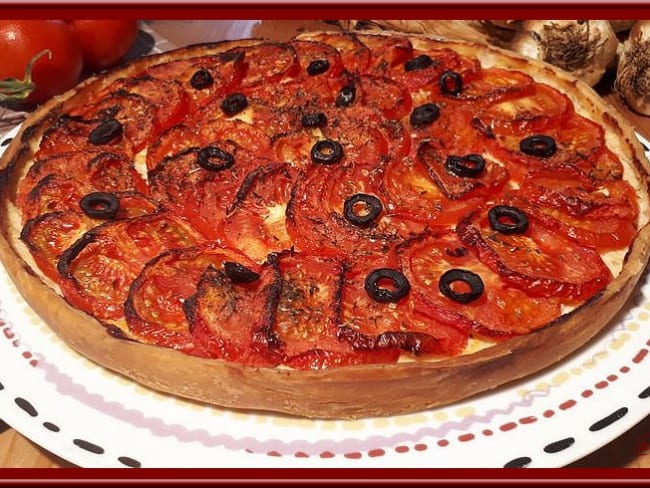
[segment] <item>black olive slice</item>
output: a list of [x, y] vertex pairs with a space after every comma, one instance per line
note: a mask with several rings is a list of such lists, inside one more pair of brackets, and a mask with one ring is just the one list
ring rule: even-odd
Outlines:
[[84, 214], [92, 218], [107, 220], [111, 220], [114, 219], [120, 207], [118, 198], [114, 194], [103, 192], [95, 192], [85, 195], [79, 202], [80, 207]]
[[231, 116], [235, 115], [240, 112], [244, 110], [248, 105], [248, 101], [245, 95], [241, 93], [234, 93], [229, 95], [222, 101], [221, 105], [221, 109], [226, 115]]
[[517, 207], [506, 205], [498, 205], [491, 208], [488, 212], [488, 217], [491, 228], [496, 231], [508, 235], [525, 233], [528, 229], [529, 223], [528, 219], [525, 213]]
[[91, 131], [88, 137], [89, 142], [95, 145], [103, 145], [108, 143], [123, 133], [123, 126], [117, 119], [107, 119]]
[[463, 87], [462, 80], [461, 76], [457, 73], [452, 71], [446, 71], [441, 74], [439, 81], [440, 89], [442, 93], [448, 95], [457, 96], [462, 91]]
[[324, 59], [319, 59], [317, 60], [311, 61], [307, 69], [307, 73], [311, 76], [315, 76], [323, 73], [327, 71], [330, 66], [328, 60]]
[[311, 150], [311, 158], [314, 163], [328, 165], [334, 164], [340, 161], [343, 156], [343, 148], [339, 142], [328, 139], [324, 140], [320, 140], [314, 144]]
[[193, 88], [201, 90], [210, 86], [214, 83], [214, 80], [210, 73], [207, 69], [203, 68], [196, 71], [192, 76], [190, 80], [190, 84]]
[[[397, 302], [408, 294], [410, 290], [410, 283], [403, 273], [394, 269], [388, 268], [380, 268], [373, 271], [366, 277], [365, 284], [365, 289], [371, 298], [380, 303]], [[390, 288], [383, 287], [381, 282], [390, 282]]]
[[202, 168], [209, 171], [220, 171], [231, 167], [234, 163], [234, 157], [229, 153], [215, 146], [208, 146], [201, 149], [197, 154], [197, 164]]
[[309, 113], [302, 116], [301, 121], [301, 125], [306, 128], [323, 127], [327, 125], [327, 119], [325, 114], [321, 112], [315, 113]]
[[225, 261], [223, 264], [225, 275], [234, 283], [251, 283], [259, 279], [260, 275], [241, 264], [235, 262]]
[[[479, 275], [468, 270], [458, 269], [452, 269], [447, 271], [440, 277], [439, 284], [439, 289], [442, 294], [455, 301], [465, 304], [469, 303], [479, 298], [484, 293], [484, 285], [482, 280]], [[470, 291], [461, 293], [454, 290], [452, 286], [457, 282], [463, 282], [469, 287]]]
[[383, 206], [380, 200], [376, 196], [360, 193], [358, 193], [346, 199], [344, 206], [344, 216], [350, 223], [363, 228], [373, 225], [383, 210]]
[[422, 54], [408, 61], [404, 64], [404, 68], [406, 72], [422, 70], [434, 64], [434, 62], [431, 57], [425, 54]]
[[335, 106], [339, 108], [346, 107], [350, 106], [354, 101], [356, 97], [356, 90], [354, 85], [347, 85], [342, 88], [337, 95], [335, 102]]
[[486, 163], [484, 158], [478, 154], [470, 154], [463, 156], [448, 156], [445, 163], [445, 167], [447, 171], [457, 176], [475, 178], [480, 176], [484, 169]]
[[413, 128], [420, 128], [429, 125], [439, 118], [440, 113], [440, 109], [437, 104], [431, 103], [426, 103], [414, 109], [410, 116], [410, 123]]
[[524, 154], [544, 158], [552, 156], [556, 152], [557, 148], [555, 141], [552, 137], [544, 135], [534, 135], [527, 137], [520, 141], [520, 149]]

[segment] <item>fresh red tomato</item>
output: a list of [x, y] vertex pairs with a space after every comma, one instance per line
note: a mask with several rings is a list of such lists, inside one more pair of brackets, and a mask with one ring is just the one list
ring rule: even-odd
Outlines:
[[119, 20], [105, 19], [103, 20], [73, 20], [70, 24], [83, 53], [84, 67], [92, 69], [100, 69], [109, 67], [118, 63], [128, 51], [135, 41], [138, 30], [138, 20], [129, 19]]
[[[4, 94], [11, 100], [18, 100], [30, 103], [40, 103], [75, 86], [78, 81], [82, 68], [82, 52], [74, 36], [72, 28], [66, 22], [57, 20], [0, 20], [0, 91], [0, 100]], [[36, 87], [30, 92], [18, 93], [14, 91], [29, 87], [17, 86], [15, 82], [11, 87], [7, 87], [7, 79], [22, 80], [26, 78], [26, 68], [34, 57], [46, 50], [50, 50], [35, 60], [31, 74], [31, 80]]]

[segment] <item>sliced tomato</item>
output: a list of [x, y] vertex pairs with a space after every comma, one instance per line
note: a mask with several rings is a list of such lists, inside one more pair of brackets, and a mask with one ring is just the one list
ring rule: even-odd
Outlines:
[[147, 69], [146, 75], [169, 82], [179, 83], [186, 94], [188, 101], [188, 112], [193, 113], [211, 100], [239, 86], [246, 72], [246, 65], [243, 52], [238, 49], [211, 56], [203, 56], [173, 61], [153, 66]]
[[366, 106], [378, 109], [384, 117], [379, 118], [367, 119], [377, 122], [385, 119], [392, 120], [398, 120], [411, 113], [412, 103], [412, 99], [409, 91], [407, 87], [387, 77], [364, 76], [359, 79], [357, 96], [360, 103]]
[[492, 106], [497, 103], [521, 97], [534, 92], [535, 88], [535, 83], [532, 77], [521, 72], [498, 68], [482, 68], [475, 78], [464, 84], [460, 93], [456, 96], [452, 98], [446, 97], [449, 101], [468, 102], [473, 104], [476, 108]]
[[[44, 208], [37, 216], [26, 221], [21, 233], [21, 239], [27, 246], [39, 267], [50, 279], [57, 281], [59, 276], [57, 272], [57, 263], [62, 253], [87, 231], [94, 227], [103, 223], [104, 221], [86, 216], [80, 209], [78, 200], [69, 207], [62, 206], [60, 210], [46, 213]], [[155, 202], [135, 192], [121, 192], [115, 194], [119, 202], [119, 208], [113, 220], [124, 219], [155, 212], [158, 208]], [[59, 188], [58, 184], [53, 188]]]
[[125, 317], [130, 331], [140, 339], [148, 343], [196, 354], [189, 323], [184, 312], [184, 303], [197, 292], [197, 286], [202, 275], [209, 266], [217, 270], [223, 269], [224, 262], [236, 263], [256, 272], [259, 266], [236, 251], [212, 245], [205, 245], [183, 249], [172, 249], [162, 253], [147, 263], [130, 287], [125, 307]]
[[281, 285], [277, 265], [267, 263], [257, 270], [258, 278], [249, 283], [234, 282], [223, 270], [212, 267], [206, 269], [198, 284], [196, 294], [189, 298], [184, 306], [195, 346], [200, 350], [200, 356], [218, 358], [254, 366], [274, 366], [281, 362], [280, 342], [273, 331], [273, 314], [277, 303]]
[[401, 236], [406, 237], [421, 233], [426, 227], [454, 225], [462, 217], [466, 215], [468, 208], [476, 208], [484, 201], [484, 197], [476, 197], [468, 196], [464, 199], [453, 200], [447, 197], [440, 186], [431, 177], [426, 168], [422, 163], [411, 158], [393, 159], [386, 166], [382, 176], [380, 193], [386, 198], [388, 213]]
[[301, 68], [300, 77], [311, 77], [312, 79], [323, 78], [334, 78], [340, 76], [344, 68], [340, 54], [335, 48], [323, 43], [310, 41], [295, 40], [290, 43], [296, 53], [299, 64]]
[[205, 147], [220, 149], [233, 157], [232, 166], [216, 170], [205, 169], [198, 164], [202, 149], [196, 148], [188, 149], [174, 156], [164, 159], [149, 175], [152, 195], [160, 201], [190, 220], [208, 239], [216, 239], [221, 237], [218, 224], [224, 219], [226, 206], [234, 201], [236, 193], [247, 175], [255, 168], [268, 162], [251, 153], [247, 152], [228, 142], [223, 144]]
[[61, 116], [56, 123], [46, 130], [41, 140], [38, 151], [35, 156], [35, 160], [39, 161], [58, 155], [77, 152], [85, 152], [104, 151], [116, 154], [123, 154], [130, 157], [136, 152], [130, 143], [122, 135], [118, 136], [95, 148], [89, 143], [89, 136], [102, 122], [102, 120], [86, 120], [81, 117]]
[[[409, 241], [399, 248], [400, 265], [414, 288], [424, 295], [434, 307], [458, 314], [472, 322], [472, 335], [480, 335], [495, 339], [503, 339], [514, 335], [525, 334], [544, 326], [559, 316], [561, 311], [561, 302], [556, 297], [530, 297], [523, 291], [512, 287], [497, 273], [481, 262], [473, 252], [458, 237], [454, 232], [426, 233]], [[479, 277], [485, 289], [472, 300], [466, 303], [441, 292], [441, 277], [451, 270], [460, 270], [473, 273]], [[453, 291], [455, 286], [468, 286], [461, 280], [450, 285]], [[469, 289], [460, 293], [470, 293]]]
[[21, 239], [27, 246], [39, 269], [49, 278], [54, 281], [58, 281], [57, 263], [63, 251], [69, 247], [82, 235], [93, 226], [91, 219], [80, 213], [69, 210], [42, 214], [27, 221], [24, 226], [21, 233]]
[[[493, 194], [505, 185], [509, 178], [508, 170], [496, 162], [486, 153], [455, 154], [446, 152], [447, 148], [437, 147], [429, 143], [422, 143], [417, 152], [417, 161], [425, 167], [429, 175], [448, 199], [453, 200], [484, 196], [489, 194]], [[451, 158], [457, 158], [461, 161], [465, 158], [476, 158], [483, 161], [484, 167], [478, 174], [469, 176], [450, 170], [448, 163]], [[471, 168], [476, 168], [471, 162], [464, 163]]]
[[[33, 210], [40, 207], [49, 207], [52, 203], [57, 208], [71, 208], [67, 206], [58, 207], [55, 199], [60, 197], [67, 202], [71, 201], [72, 195], [78, 195], [87, 189], [94, 189], [98, 191], [123, 191], [135, 189], [141, 193], [146, 193], [144, 180], [135, 169], [131, 160], [117, 154], [101, 152], [86, 151], [80, 152], [59, 154], [36, 162], [31, 166], [26, 176], [20, 181], [17, 192], [16, 201], [21, 206], [29, 205]], [[56, 188], [56, 184], [64, 181], [75, 181], [79, 189], [67, 188], [74, 193], [70, 195], [64, 194], [62, 189]]]
[[[411, 284], [407, 293], [401, 298], [391, 299], [391, 301], [377, 300], [368, 289], [368, 281], [374, 271], [387, 269], [404, 274], [393, 254], [369, 256], [356, 262], [346, 271], [341, 296], [341, 316], [338, 334], [339, 339], [349, 343], [357, 350], [403, 350], [415, 355], [426, 354], [437, 354], [454, 355], [463, 351], [466, 345], [471, 322], [456, 314], [431, 306], [421, 292]], [[375, 281], [379, 288], [390, 291], [397, 297], [402, 293], [396, 292], [395, 282], [382, 280]]]
[[286, 211], [287, 228], [298, 250], [303, 251], [313, 250], [346, 257], [350, 256], [371, 254], [381, 252], [392, 242], [398, 239], [397, 229], [386, 216], [385, 201], [378, 215], [365, 225], [359, 225], [345, 215], [345, 202], [358, 193], [381, 199], [378, 188], [366, 174], [368, 170], [352, 166], [332, 168], [325, 166], [313, 168], [305, 175], [297, 180]]
[[379, 35], [377, 36], [364, 36], [362, 42], [370, 51], [371, 55], [370, 57], [371, 63], [367, 71], [375, 73], [385, 73], [393, 67], [404, 63], [410, 58], [413, 52], [413, 47], [409, 39], [405, 37], [392, 37]]
[[492, 130], [497, 136], [504, 132], [510, 134], [533, 134], [561, 124], [564, 119], [573, 115], [573, 104], [567, 96], [555, 89], [545, 84], [536, 84], [532, 93], [523, 92], [521, 96], [516, 97], [494, 103], [482, 112], [481, 119], [484, 123], [490, 126]]
[[257, 168], [247, 175], [235, 196], [235, 200], [227, 206], [222, 232], [225, 242], [231, 246], [240, 249], [251, 259], [262, 263], [270, 253], [289, 249], [293, 246], [286, 227], [285, 213], [298, 172], [290, 166], [282, 163], [274, 163]]
[[457, 230], [462, 241], [474, 250], [485, 265], [502, 276], [507, 283], [537, 297], [558, 297], [566, 301], [581, 302], [591, 297], [605, 287], [612, 279], [611, 272], [595, 250], [579, 245], [561, 234], [545, 227], [531, 213], [526, 216], [529, 223], [527, 230], [523, 233], [505, 234], [492, 228], [488, 220], [488, 209], [482, 209], [459, 223]]
[[337, 33], [329, 32], [327, 33], [318, 33], [310, 34], [310, 39], [332, 46], [339, 51], [343, 63], [346, 70], [355, 73], [367, 71], [371, 61], [371, 52], [353, 33], [345, 32]]
[[64, 296], [72, 305], [93, 315], [101, 320], [117, 320], [123, 317], [124, 311], [123, 305], [127, 297], [130, 284], [138, 275], [146, 262], [168, 249], [193, 246], [203, 242], [203, 238], [185, 221], [166, 213], [157, 213], [134, 218], [109, 222], [94, 228], [87, 232], [62, 254], [58, 263], [59, 283]]
[[178, 123], [186, 116], [189, 107], [188, 96], [181, 83], [175, 80], [160, 80], [149, 75], [145, 74], [135, 77], [118, 79], [97, 95], [98, 98], [109, 97], [111, 93], [122, 92], [132, 93], [141, 96], [155, 107], [155, 119], [158, 133], [163, 131]]
[[274, 330], [282, 344], [283, 356], [283, 363], [298, 369], [320, 369], [335, 366], [358, 364], [374, 362], [393, 362], [399, 357], [398, 351], [380, 352], [365, 352], [355, 351], [350, 344], [337, 340], [339, 302], [344, 266], [340, 260], [315, 255], [286, 253], [279, 257], [279, 265], [282, 278], [282, 287], [276, 311]]
[[271, 84], [279, 82], [280, 80], [292, 78], [296, 76], [300, 73], [300, 66], [297, 53], [293, 46], [287, 43], [267, 42], [238, 50], [244, 54], [244, 62], [246, 65], [245, 75], [241, 82], [241, 87], [248, 87], [260, 84]]

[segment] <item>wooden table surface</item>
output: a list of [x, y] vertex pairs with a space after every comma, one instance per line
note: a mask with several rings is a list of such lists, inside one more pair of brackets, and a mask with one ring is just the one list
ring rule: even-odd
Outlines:
[[[635, 427], [600, 449], [571, 465], [572, 467], [595, 468], [650, 468], [650, 415]], [[0, 421], [0, 467], [52, 468], [71, 467], [75, 466], [38, 446], [7, 425]], [[220, 34], [217, 30], [227, 27], [223, 22], [197, 21], [157, 21], [148, 23], [150, 27], [173, 45], [180, 46], [212, 39]], [[300, 29], [327, 28], [332, 27], [317, 21], [282, 21], [268, 20], [252, 28], [251, 35], [279, 40], [287, 39]], [[608, 86], [598, 87], [604, 98], [619, 109], [633, 124], [639, 133], [650, 139], [650, 117], [644, 117], [631, 113], [622, 102], [609, 92]], [[235, 26], [228, 31], [229, 36], [239, 35], [238, 29], [247, 29], [247, 26]]]

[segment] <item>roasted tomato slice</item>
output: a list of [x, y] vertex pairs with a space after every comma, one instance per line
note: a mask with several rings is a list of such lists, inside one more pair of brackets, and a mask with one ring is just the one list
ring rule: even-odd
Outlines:
[[371, 60], [371, 54], [369, 49], [352, 33], [345, 32], [337, 33], [327, 32], [329, 33], [319, 33], [309, 34], [309, 39], [323, 43], [333, 47], [339, 52], [343, 63], [346, 70], [350, 72], [364, 72], [370, 64]]
[[291, 78], [297, 76], [300, 71], [300, 66], [297, 53], [291, 44], [285, 43], [269, 42], [265, 42], [260, 44], [240, 49], [235, 49], [232, 51], [239, 51], [244, 53], [244, 62], [246, 65], [245, 75], [241, 82], [241, 87], [248, 87], [264, 83], [276, 83], [281, 80]]
[[420, 145], [417, 152], [417, 161], [425, 167], [429, 175], [448, 199], [453, 200], [484, 196], [489, 194], [493, 194], [503, 187], [508, 180], [509, 174], [506, 168], [497, 163], [486, 153], [455, 154], [446, 152], [442, 147], [425, 142]]
[[465, 245], [471, 247], [485, 265], [502, 276], [506, 282], [536, 297], [557, 297], [569, 302], [581, 302], [591, 297], [605, 287], [612, 279], [611, 273], [597, 251], [578, 244], [559, 233], [544, 226], [532, 215], [510, 206], [507, 212], [495, 211], [496, 206], [479, 210], [460, 222], [457, 228], [458, 233]]
[[111, 93], [123, 91], [141, 96], [155, 107], [155, 119], [158, 131], [162, 131], [181, 121], [186, 115], [188, 111], [188, 97], [181, 83], [175, 80], [163, 80], [157, 79], [147, 74], [136, 77], [118, 79], [97, 95], [99, 98], [112, 95]]
[[381, 252], [391, 243], [398, 239], [397, 229], [387, 214], [379, 192], [368, 175], [362, 176], [369, 170], [352, 166], [333, 168], [325, 166], [315, 168], [299, 178], [294, 186], [286, 212], [287, 228], [299, 251], [314, 250], [344, 256], [362, 255]]
[[185, 91], [188, 102], [188, 110], [191, 114], [210, 101], [228, 91], [238, 87], [246, 72], [246, 66], [243, 52], [239, 49], [211, 56], [203, 56], [159, 64], [147, 69], [146, 75], [169, 82], [179, 83], [181, 87]]
[[[85, 120], [81, 116], [75, 117], [65, 115], [60, 117], [51, 127], [46, 130], [41, 140], [38, 151], [35, 156], [35, 161], [44, 160], [56, 155], [78, 152], [91, 152], [89, 141], [90, 134], [102, 124], [103, 120]], [[132, 156], [136, 152], [124, 138], [123, 134], [119, 134], [97, 146], [97, 150]]]
[[448, 101], [470, 102], [477, 108], [492, 106], [496, 103], [518, 98], [534, 92], [535, 86], [534, 79], [530, 76], [518, 71], [509, 70], [498, 68], [483, 68], [475, 78], [464, 84], [462, 89], [459, 94], [454, 97], [445, 97]]
[[410, 92], [405, 86], [387, 77], [364, 76], [359, 79], [357, 96], [360, 104], [378, 109], [384, 117], [371, 120], [378, 121], [386, 119], [391, 120], [398, 120], [409, 114], [413, 104]]
[[475, 197], [468, 195], [464, 199], [452, 200], [448, 198], [439, 185], [431, 176], [422, 162], [409, 157], [401, 159], [393, 159], [386, 166], [382, 175], [380, 192], [385, 199], [387, 208], [400, 235], [406, 237], [421, 233], [426, 227], [435, 226], [455, 225], [459, 219], [467, 214], [467, 208], [475, 208], [483, 202], [484, 198], [479, 196]]
[[282, 278], [282, 287], [276, 311], [274, 330], [277, 336], [282, 341], [283, 363], [298, 369], [319, 369], [336, 366], [374, 362], [389, 362], [398, 359], [397, 351], [385, 351], [363, 352], [355, 351], [350, 344], [337, 340], [338, 316], [340, 305], [340, 289], [342, 284], [344, 265], [340, 260], [313, 255], [286, 253], [279, 257], [279, 265]]
[[267, 366], [280, 364], [281, 359], [280, 342], [273, 331], [273, 318], [279, 295], [281, 283], [277, 265], [273, 263], [265, 263], [262, 267], [250, 269], [250, 279], [242, 280], [229, 276], [225, 269], [219, 269], [209, 265], [199, 281], [196, 294], [189, 298], [184, 306], [190, 326], [193, 341], [203, 357], [220, 358], [249, 365]]
[[222, 144], [188, 149], [164, 160], [148, 174], [153, 196], [189, 219], [208, 239], [220, 238], [219, 223], [225, 215], [226, 207], [234, 201], [239, 188], [248, 174], [255, 168], [262, 164], [269, 163], [250, 153], [242, 150], [232, 143], [228, 142]]
[[[114, 192], [119, 191], [136, 190], [144, 194], [146, 189], [143, 179], [138, 173], [129, 159], [117, 154], [86, 151], [88, 152], [65, 153], [37, 161], [29, 170], [25, 178], [19, 183], [16, 200], [19, 205], [27, 209], [27, 213], [34, 216], [31, 212], [41, 208], [46, 208], [50, 211], [71, 207], [66, 202], [70, 203], [72, 196], [76, 197], [87, 190], [104, 191]], [[56, 199], [62, 197], [62, 204], [57, 204]], [[62, 192], [70, 190], [72, 195], [67, 195]], [[78, 189], [74, 190], [70, 185], [78, 185]], [[57, 188], [58, 184], [62, 184], [62, 188]]]
[[593, 180], [574, 169], [563, 171], [547, 171], [543, 170], [530, 173], [525, 185], [512, 194], [516, 204], [533, 213], [543, 225], [559, 231], [569, 238], [585, 246], [595, 248], [600, 251], [627, 248], [636, 234], [636, 223], [639, 211], [634, 189], [623, 180]]
[[256, 261], [263, 262], [270, 253], [291, 249], [292, 243], [287, 231], [285, 215], [292, 189], [297, 177], [297, 171], [290, 166], [282, 163], [273, 163], [257, 168], [247, 175], [235, 196], [235, 200], [227, 207], [227, 213], [223, 223], [222, 233], [226, 242], [233, 247], [241, 249], [247, 256]]
[[[459, 314], [472, 322], [472, 335], [479, 335], [498, 340], [515, 335], [528, 333], [549, 323], [560, 315], [561, 307], [560, 299], [554, 298], [530, 297], [525, 292], [512, 287], [497, 273], [481, 262], [473, 252], [452, 231], [438, 234], [427, 233], [410, 240], [400, 247], [398, 253], [401, 267], [412, 285], [421, 292], [432, 305], [438, 308]], [[451, 270], [459, 270], [456, 275], [448, 274]], [[449, 291], [444, 287], [449, 285]]]
[[134, 154], [140, 151], [160, 133], [160, 129], [156, 123], [156, 106], [140, 95], [119, 90], [93, 103], [73, 108], [70, 113], [73, 117], [80, 116], [88, 120], [100, 120], [99, 124], [89, 135], [88, 140], [94, 145], [101, 147], [107, 144], [111, 144], [116, 138], [123, 137], [131, 147]]
[[260, 267], [238, 252], [230, 249], [221, 248], [213, 245], [207, 245], [183, 249], [173, 249], [164, 252], [146, 264], [138, 276], [131, 285], [125, 307], [125, 316], [130, 332], [147, 343], [178, 349], [191, 353], [196, 353], [189, 325], [184, 309], [184, 302], [197, 292], [197, 286], [203, 273], [210, 266], [217, 270], [222, 270], [225, 262], [235, 263], [252, 271]]
[[379, 36], [365, 36], [362, 41], [365, 46], [371, 51], [371, 63], [367, 71], [380, 74], [388, 72], [391, 68], [404, 63], [410, 58], [413, 52], [413, 47], [411, 43], [407, 38], [401, 37], [392, 37], [377, 35]]
[[124, 313], [124, 304], [132, 281], [138, 276], [146, 262], [168, 249], [188, 247], [202, 243], [203, 239], [186, 221], [166, 213], [158, 213], [130, 219], [109, 222], [94, 228], [87, 232], [62, 254], [57, 267], [60, 276], [59, 281], [64, 296], [73, 306], [90, 313], [101, 320], [120, 320]]
[[340, 54], [336, 49], [326, 44], [318, 42], [294, 40], [291, 44], [297, 54], [298, 62], [301, 68], [299, 76], [309, 79], [336, 77], [340, 76], [344, 68]]
[[[21, 233], [21, 239], [27, 246], [39, 267], [48, 277], [54, 281], [58, 280], [57, 263], [63, 251], [69, 247], [88, 230], [103, 223], [103, 219], [88, 216], [81, 211], [78, 199], [73, 204], [63, 210], [40, 214], [26, 221]], [[119, 203], [118, 209], [112, 220], [124, 219], [155, 212], [158, 208], [157, 204], [151, 200], [135, 192], [122, 192], [113, 194]]]
[[426, 299], [424, 292], [408, 280], [393, 254], [381, 256], [377, 255], [359, 260], [346, 270], [341, 296], [341, 316], [337, 337], [358, 350], [403, 350], [416, 355], [423, 354], [435, 354], [454, 355], [462, 352], [466, 346], [471, 322], [458, 314], [432, 305]]

